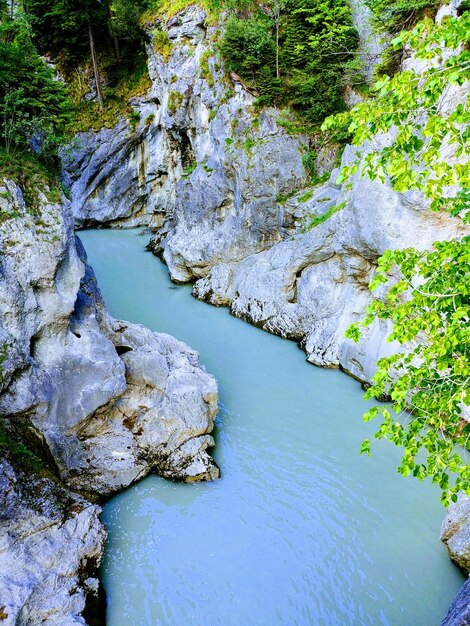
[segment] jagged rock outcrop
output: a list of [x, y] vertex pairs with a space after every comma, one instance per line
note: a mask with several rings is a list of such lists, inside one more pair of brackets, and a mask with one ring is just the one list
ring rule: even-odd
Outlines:
[[466, 572], [470, 573], [470, 497], [460, 493], [457, 502], [450, 505], [447, 515], [441, 527], [441, 539], [446, 546], [450, 557], [456, 564]]
[[86, 594], [98, 594], [99, 583], [96, 573], [103, 551], [106, 534], [99, 517], [100, 507], [65, 489], [55, 481], [17, 469], [9, 457], [0, 459], [0, 622], [6, 626], [32, 626], [43, 624], [50, 626], [71, 626], [86, 624], [82, 614], [85, 608]]
[[440, 626], [470, 626], [470, 578], [462, 587], [454, 599], [450, 607], [447, 615], [442, 622]]
[[[147, 25], [152, 40], [148, 47], [151, 88], [145, 97], [132, 100], [133, 107], [140, 115], [140, 123], [132, 131], [128, 121], [122, 119], [116, 128], [80, 134], [72, 146], [63, 153], [64, 174], [73, 194], [72, 208], [78, 225], [110, 225], [114, 226], [149, 225], [158, 229], [151, 243], [153, 250], [165, 259], [174, 280], [183, 282], [204, 276], [210, 268], [221, 262], [241, 260], [249, 254], [263, 250], [282, 240], [291, 231], [292, 218], [276, 199], [306, 185], [307, 177], [301, 157], [309, 147], [307, 137], [290, 137], [281, 124], [281, 114], [273, 109], [258, 112], [253, 108], [254, 97], [238, 82], [234, 82], [225, 75], [214, 48], [217, 27], [205, 25], [206, 12], [196, 7], [190, 7], [167, 22]], [[155, 28], [166, 32], [171, 42], [171, 52], [167, 56], [156, 49]]]
[[37, 205], [26, 204], [20, 189], [9, 180], [0, 184], [0, 363], [0, 429], [15, 446], [21, 440], [38, 456], [44, 458], [63, 483], [26, 474], [8, 460], [8, 443], [0, 442], [0, 620], [17, 625], [56, 624], [85, 624], [81, 616], [86, 594], [96, 587], [93, 577], [102, 552], [104, 532], [98, 517], [100, 509], [71, 492], [70, 488], [95, 498], [110, 495], [152, 471], [171, 479], [189, 481], [217, 479], [219, 471], [206, 449], [214, 444], [210, 435], [217, 410], [217, 382], [200, 366], [197, 353], [170, 336], [149, 331], [143, 327], [112, 319], [106, 312], [92, 270], [84, 264], [84, 251], [72, 232], [73, 220], [69, 206], [57, 200], [57, 193], [48, 189], [38, 190]]
[[124, 487], [153, 469], [177, 480], [212, 479], [219, 473], [205, 449], [213, 443], [210, 434], [217, 409], [217, 387], [214, 379], [199, 366], [197, 353], [168, 335], [152, 333], [143, 327], [113, 320], [106, 314], [91, 271], [84, 275], [84, 264], [78, 255], [70, 212], [60, 204], [52, 204], [43, 196], [38, 215], [30, 215], [18, 188], [8, 183], [2, 189], [2, 213], [15, 213], [15, 217], [6, 221], [1, 230], [0, 323], [4, 353], [2, 391], [0, 398], [0, 414], [7, 417], [11, 426], [25, 425], [52, 454], [63, 479], [77, 489], [106, 495]]

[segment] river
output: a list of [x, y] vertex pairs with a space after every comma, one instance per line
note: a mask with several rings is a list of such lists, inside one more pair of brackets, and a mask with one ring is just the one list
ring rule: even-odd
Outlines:
[[280, 626], [303, 625], [326, 626], [438, 626], [463, 579], [439, 541], [439, 530], [444, 514], [436, 487], [397, 475], [399, 452], [387, 442], [376, 443], [371, 459], [357, 454], [362, 440], [373, 432], [374, 424], [364, 424], [360, 418], [366, 407], [360, 384], [338, 371], [320, 369], [306, 363], [305, 356], [294, 343], [275, 337], [230, 316], [229, 312], [192, 299], [190, 286], [173, 286], [164, 265], [144, 248], [149, 236], [139, 236], [141, 231], [97, 230], [80, 233], [111, 315], [172, 334], [200, 352], [202, 363], [219, 381], [220, 405], [214, 454], [223, 474], [218, 482], [194, 485], [173, 484], [153, 475], [112, 499], [105, 507], [103, 519], [110, 532], [101, 576], [108, 596], [107, 626]]

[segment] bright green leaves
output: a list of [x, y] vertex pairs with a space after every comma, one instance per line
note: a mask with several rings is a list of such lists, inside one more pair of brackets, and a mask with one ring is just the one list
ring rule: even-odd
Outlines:
[[[413, 48], [416, 59], [424, 61], [427, 65], [422, 71], [408, 70], [398, 73], [392, 78], [384, 76], [374, 86], [374, 98], [357, 105], [350, 113], [327, 119], [323, 125], [324, 130], [347, 131], [353, 135], [353, 144], [359, 145], [374, 138], [376, 134], [391, 131], [394, 136], [388, 147], [371, 151], [365, 158], [362, 167], [363, 174], [383, 181], [388, 178], [393, 188], [400, 193], [413, 189], [425, 192], [433, 210], [446, 210], [470, 220], [467, 209], [470, 196], [470, 125], [470, 96], [468, 91], [458, 94], [455, 90], [470, 79], [470, 53], [461, 45], [470, 39], [470, 13], [466, 12], [459, 18], [448, 18], [436, 26], [430, 19], [420, 22], [413, 31], [403, 33], [392, 42], [395, 47], [409, 46]], [[354, 172], [351, 166], [341, 174], [340, 183]]]
[[402, 279], [387, 287], [384, 299], [374, 299], [364, 322], [351, 325], [346, 336], [356, 342], [360, 338], [361, 328], [370, 324], [377, 318], [393, 321], [393, 329], [388, 339], [404, 345], [405, 351], [380, 360], [372, 385], [367, 392], [366, 398], [391, 398], [391, 406], [400, 417], [393, 419], [386, 407], [374, 407], [364, 415], [366, 422], [381, 415], [382, 421], [374, 437], [387, 439], [404, 449], [404, 455], [398, 472], [406, 476], [411, 474], [420, 479], [429, 477], [441, 487], [443, 503], [448, 504], [460, 488], [470, 493], [470, 468], [464, 456], [469, 445], [470, 426], [462, 419], [462, 405], [470, 406], [470, 301], [469, 297], [470, 257], [470, 236], [459, 240], [435, 243], [433, 251], [421, 252], [412, 249], [387, 252], [380, 260], [378, 269], [370, 288], [376, 288], [387, 283], [387, 276], [394, 265], [400, 272]]
[[[411, 249], [388, 251], [382, 256], [370, 285], [372, 291], [378, 290], [363, 321], [353, 324], [346, 333], [346, 337], [358, 343], [363, 328], [379, 320], [390, 323], [392, 329], [387, 340], [399, 342], [403, 350], [378, 362], [376, 373], [365, 398], [389, 399], [388, 406], [374, 407], [365, 414], [364, 420], [380, 419], [374, 438], [388, 440], [403, 449], [403, 458], [398, 470], [404, 476], [412, 475], [421, 480], [429, 478], [440, 487], [444, 505], [456, 499], [459, 489], [470, 493], [470, 468], [466, 456], [470, 448], [470, 426], [462, 414], [470, 408], [470, 236], [458, 240], [438, 242], [430, 252]], [[424, 63], [419, 71], [409, 70], [397, 74], [392, 78], [384, 75], [375, 86], [375, 98], [359, 104], [349, 113], [327, 119], [322, 127], [326, 130], [352, 133], [355, 146], [373, 140], [377, 133], [390, 133], [386, 146], [371, 151], [365, 156], [357, 154], [356, 162], [343, 168], [338, 182], [345, 182], [360, 169], [362, 175], [389, 182], [396, 191], [418, 190], [427, 196], [432, 210], [445, 210], [470, 222], [470, 108], [469, 89], [462, 88], [470, 80], [470, 53], [463, 47], [470, 38], [470, 11], [457, 18], [447, 18], [440, 25], [424, 19], [412, 31], [400, 34], [392, 44], [397, 48], [412, 47], [416, 59]], [[367, 439], [360, 452], [370, 454], [371, 444]]]

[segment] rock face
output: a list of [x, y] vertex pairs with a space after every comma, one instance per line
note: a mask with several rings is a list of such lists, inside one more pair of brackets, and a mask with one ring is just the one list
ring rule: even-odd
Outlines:
[[[240, 260], [248, 255], [268, 248], [292, 232], [293, 217], [277, 200], [306, 184], [307, 177], [301, 158], [308, 149], [308, 139], [291, 137], [280, 124], [282, 115], [274, 109], [257, 112], [253, 106], [254, 98], [236, 77], [226, 78], [215, 50], [216, 28], [205, 26], [206, 12], [193, 6], [167, 22], [147, 25], [152, 42], [148, 45], [149, 69], [152, 86], [146, 97], [133, 100], [133, 106], [140, 116], [140, 122], [132, 132], [128, 121], [122, 120], [116, 128], [81, 134], [63, 156], [65, 176], [73, 195], [72, 209], [78, 225], [151, 225], [158, 230], [151, 243], [153, 250], [164, 257], [174, 280], [183, 282], [204, 276], [215, 264]], [[165, 32], [171, 43], [171, 51], [168, 55], [158, 52], [156, 31]]]
[[51, 201], [52, 191], [39, 192], [37, 207], [26, 206], [20, 189], [8, 180], [0, 184], [0, 365], [0, 433], [7, 432], [11, 441], [22, 441], [40, 456], [46, 457], [64, 484], [21, 471], [9, 460], [8, 445], [0, 441], [0, 621], [19, 626], [85, 624], [82, 614], [86, 594], [96, 587], [94, 576], [103, 548], [104, 532], [98, 517], [100, 509], [68, 490], [72, 489], [96, 498], [112, 494], [152, 471], [170, 479], [187, 481], [216, 479], [220, 472], [206, 450], [215, 443], [210, 435], [217, 410], [217, 383], [199, 364], [197, 352], [170, 336], [149, 331], [143, 327], [112, 319], [106, 312], [92, 270], [85, 264], [84, 250], [72, 231], [73, 220], [69, 206]]
[[[361, 380], [367, 381], [374, 374], [377, 359], [390, 353], [395, 346], [386, 342], [388, 327], [377, 324], [368, 330], [357, 345], [345, 339], [344, 332], [349, 325], [362, 317], [370, 300], [368, 285], [376, 267], [377, 259], [387, 250], [412, 246], [427, 250], [435, 240], [457, 237], [469, 231], [461, 222], [443, 214], [431, 213], [422, 197], [416, 193], [398, 194], [385, 185], [356, 176], [351, 189], [339, 190], [333, 182], [337, 175], [333, 173], [331, 181], [316, 191], [311, 199], [297, 203], [296, 213], [310, 220], [313, 215], [318, 225], [305, 233], [301, 232], [263, 252], [248, 257], [239, 263], [221, 264], [195, 285], [193, 292], [195, 296], [217, 305], [229, 306], [233, 314], [281, 336], [299, 341], [306, 352], [309, 361], [320, 366], [341, 367]], [[343, 164], [351, 163], [355, 151], [350, 147], [343, 156]], [[331, 216], [321, 223], [322, 216]]]
[[470, 498], [461, 493], [457, 502], [450, 506], [446, 517], [441, 528], [441, 539], [447, 548], [450, 558], [466, 572], [470, 572]]
[[0, 621], [6, 626], [34, 626], [40, 624], [51, 626], [68, 626], [85, 624], [82, 614], [85, 608], [86, 593], [97, 593], [99, 581], [94, 577], [103, 552], [106, 533], [98, 517], [102, 509], [65, 489], [49, 478], [39, 478], [16, 469], [7, 457], [0, 461]]
[[200, 367], [197, 354], [185, 345], [166, 335], [151, 332], [144, 328], [111, 319], [106, 313], [91, 270], [87, 270], [78, 253], [69, 211], [43, 198], [39, 216], [29, 216], [18, 188], [8, 183], [3, 187], [5, 212], [16, 211], [17, 215], [5, 224], [0, 233], [0, 244], [3, 252], [0, 282], [0, 324], [4, 355], [0, 414], [7, 417], [11, 426], [27, 425], [52, 454], [63, 479], [76, 489], [106, 495], [124, 487], [153, 469], [168, 477], [180, 480], [213, 479], [219, 472], [205, 450], [213, 443], [210, 434], [217, 409], [217, 388], [215, 380]]

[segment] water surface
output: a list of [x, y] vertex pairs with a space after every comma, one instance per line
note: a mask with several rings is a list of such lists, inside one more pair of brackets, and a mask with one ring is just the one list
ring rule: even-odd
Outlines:
[[391, 444], [378, 443], [371, 459], [357, 455], [362, 440], [375, 426], [361, 423], [365, 405], [359, 384], [339, 371], [323, 370], [305, 363], [305, 356], [294, 343], [274, 337], [230, 316], [227, 310], [214, 308], [191, 298], [190, 287], [176, 287], [170, 283], [165, 266], [144, 248], [148, 239], [134, 231], [82, 231], [81, 235], [111, 314], [176, 336], [199, 351], [203, 365], [218, 378], [221, 404], [214, 455], [223, 472], [220, 482], [196, 485], [173, 484], [152, 476], [108, 502], [102, 515], [110, 533], [102, 573], [108, 597], [108, 626], [279, 626], [302, 625], [329, 626], [438, 626], [463, 579], [439, 541], [439, 528], [444, 514], [436, 488], [395, 474], [399, 456]]

